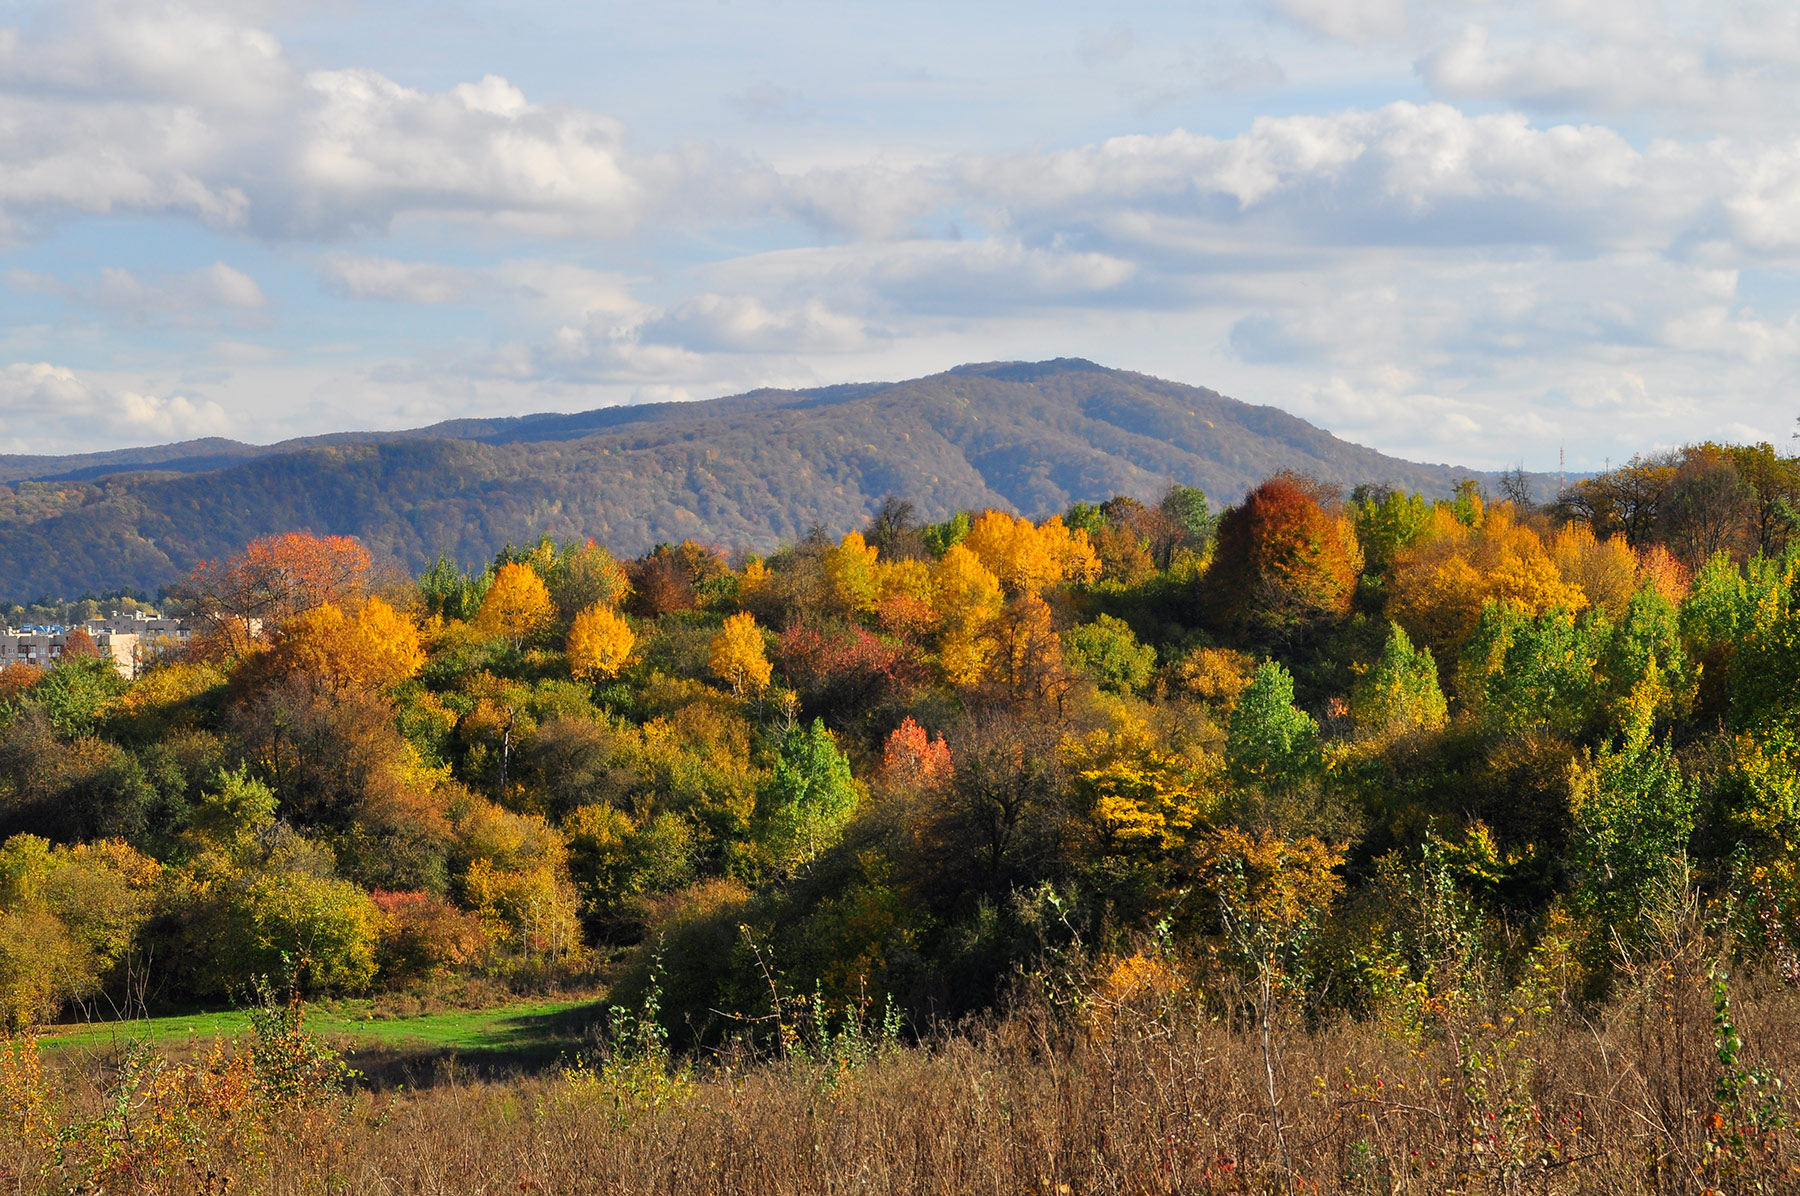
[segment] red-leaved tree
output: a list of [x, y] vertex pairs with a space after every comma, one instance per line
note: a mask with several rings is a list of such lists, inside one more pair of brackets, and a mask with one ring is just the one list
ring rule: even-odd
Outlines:
[[1306, 480], [1278, 474], [1249, 493], [1243, 504], [1226, 512], [1219, 524], [1215, 557], [1202, 585], [1210, 619], [1231, 632], [1267, 643], [1285, 642], [1311, 624], [1348, 613], [1360, 570], [1353, 535], [1323, 508]]
[[886, 784], [913, 791], [924, 791], [938, 788], [949, 783], [954, 773], [950, 749], [943, 736], [931, 737], [926, 729], [909, 716], [888, 737], [884, 745], [881, 778]]

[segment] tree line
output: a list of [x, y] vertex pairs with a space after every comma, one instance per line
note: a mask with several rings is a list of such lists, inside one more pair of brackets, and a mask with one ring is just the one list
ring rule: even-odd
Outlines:
[[474, 572], [445, 555], [416, 579], [383, 575], [357, 540], [296, 532], [196, 568], [170, 595], [208, 629], [130, 683], [95, 659], [0, 671], [0, 1017], [21, 1025], [82, 1006], [218, 1001], [269, 975], [324, 993], [416, 988], [474, 975], [534, 987], [606, 974], [623, 1000], [652, 986], [671, 1025], [694, 1040], [747, 1031], [773, 986], [845, 1009], [881, 1004], [921, 1020], [987, 1008], [1031, 961], [1073, 948], [1130, 958], [1147, 935], [1205, 948], [1323, 1016], [1431, 1000], [1450, 939], [1503, 944], [1517, 959], [1555, 953], [1596, 999], [1669, 902], [1692, 890], [1718, 902], [1740, 952], [1779, 963], [1796, 959], [1800, 890], [1791, 844], [1800, 836], [1800, 541], [1795, 535], [1796, 462], [1769, 449], [1702, 445], [1581, 481], [1549, 506], [1466, 482], [1448, 499], [1277, 474], [1219, 513], [1198, 489], [1174, 486], [1155, 504], [1122, 497], [1037, 520], [989, 509], [926, 524], [899, 498], [841, 539], [815, 533], [762, 557], [686, 540], [622, 560], [591, 539], [512, 546]]

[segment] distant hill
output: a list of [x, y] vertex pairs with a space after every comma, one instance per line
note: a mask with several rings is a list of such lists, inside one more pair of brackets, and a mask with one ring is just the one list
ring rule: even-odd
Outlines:
[[926, 519], [994, 504], [1037, 516], [1121, 493], [1150, 497], [1173, 481], [1198, 485], [1219, 503], [1233, 502], [1269, 473], [1292, 468], [1335, 483], [1380, 482], [1439, 495], [1473, 471], [1408, 462], [1350, 443], [1273, 407], [1246, 404], [1207, 390], [1069, 358], [1046, 362], [972, 364], [918, 380], [793, 391], [763, 390], [714, 400], [446, 423], [402, 432], [334, 434], [261, 447], [218, 438], [81, 456], [0, 458], [0, 601], [28, 601], [131, 587], [154, 592], [203, 559], [229, 554], [259, 535], [292, 530], [358, 535], [378, 554], [417, 571], [443, 550], [469, 565], [489, 558], [507, 542], [591, 535], [626, 555], [685, 537], [761, 550], [803, 536], [816, 525], [837, 533], [863, 521], [889, 493], [911, 499]]

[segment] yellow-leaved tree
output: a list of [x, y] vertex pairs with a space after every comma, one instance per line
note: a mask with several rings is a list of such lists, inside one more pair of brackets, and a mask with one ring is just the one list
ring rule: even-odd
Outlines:
[[546, 585], [537, 572], [527, 565], [511, 561], [499, 569], [476, 617], [476, 627], [486, 634], [504, 636], [519, 648], [529, 638], [550, 626], [555, 616], [555, 608]]
[[635, 636], [626, 620], [604, 602], [597, 602], [576, 614], [567, 639], [567, 656], [571, 672], [575, 677], [586, 680], [611, 680], [628, 663], [635, 644]]
[[280, 628], [272, 659], [283, 672], [302, 673], [327, 680], [336, 690], [380, 690], [416, 675], [426, 661], [418, 630], [412, 619], [380, 598], [370, 598], [352, 615], [327, 602], [291, 618]]
[[1588, 599], [1579, 586], [1564, 579], [1536, 531], [1511, 521], [1509, 509], [1503, 506], [1492, 509], [1483, 525], [1476, 543], [1492, 547], [1487, 574], [1492, 595], [1504, 603], [1534, 616], [1555, 609], [1577, 612], [1588, 605]]
[[994, 573], [964, 544], [952, 545], [933, 570], [932, 605], [940, 628], [939, 651], [942, 668], [952, 684], [964, 685], [977, 683], [986, 675], [998, 649], [993, 630], [1002, 609], [1001, 586]]
[[740, 603], [748, 603], [759, 597], [769, 584], [770, 572], [762, 557], [752, 556], [744, 564], [738, 587], [738, 594]]
[[710, 648], [710, 667], [714, 674], [729, 684], [735, 694], [759, 693], [769, 684], [773, 668], [766, 656], [763, 632], [752, 614], [744, 612], [727, 618], [721, 631], [712, 640]]
[[1208, 828], [1225, 799], [1224, 758], [1215, 755], [1187, 758], [1158, 746], [1145, 727], [1128, 726], [1116, 731], [1098, 730], [1081, 739], [1070, 736], [1062, 750], [1074, 778], [1074, 794], [1092, 824], [1101, 852], [1112, 853], [1132, 847], [1171, 849], [1191, 843]]
[[1621, 618], [1638, 586], [1638, 557], [1621, 534], [1603, 540], [1597, 539], [1589, 524], [1573, 521], [1559, 529], [1551, 540], [1550, 553], [1562, 578], [1580, 588], [1589, 604], [1602, 610], [1615, 621]]
[[1058, 515], [1037, 526], [1031, 520], [990, 509], [975, 520], [964, 543], [1011, 593], [1032, 593], [1063, 581], [1092, 581], [1099, 575], [1099, 560], [1084, 529], [1069, 530]]
[[91, 995], [103, 978], [130, 953], [140, 930], [153, 914], [162, 870], [156, 861], [117, 840], [66, 847], [26, 833], [0, 843], [0, 1031], [16, 1029], [52, 1015], [68, 1000]]
[[520, 815], [489, 803], [477, 802], [461, 811], [454, 857], [467, 862], [456, 884], [464, 905], [478, 916], [494, 946], [526, 958], [545, 956], [559, 957], [580, 949], [579, 896], [569, 873], [567, 844], [564, 835], [538, 815]]
[[837, 547], [827, 550], [823, 559], [823, 568], [832, 585], [835, 599], [843, 609], [855, 615], [875, 609], [879, 595], [877, 558], [878, 550], [868, 545], [860, 532], [852, 531], [845, 535]]
[[[1389, 611], [1416, 642], [1430, 649], [1438, 660], [1454, 660], [1479, 623], [1484, 603], [1493, 599], [1504, 607], [1535, 617], [1557, 608], [1573, 614], [1590, 604], [1581, 586], [1566, 580], [1536, 531], [1513, 520], [1510, 508], [1503, 504], [1487, 512], [1477, 531], [1465, 531], [1447, 504], [1439, 507], [1422, 541], [1397, 555], [1390, 583]], [[1584, 553], [1571, 542], [1568, 560], [1580, 561]], [[1596, 561], [1599, 575], [1609, 566]]]

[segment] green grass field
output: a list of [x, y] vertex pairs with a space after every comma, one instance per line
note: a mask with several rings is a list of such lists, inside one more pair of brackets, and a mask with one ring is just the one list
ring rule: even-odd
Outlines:
[[[358, 1061], [426, 1060], [453, 1057], [485, 1069], [541, 1067], [581, 1048], [583, 1032], [597, 1020], [604, 1005], [593, 1000], [537, 999], [471, 1010], [458, 1010], [407, 1017], [373, 1017], [368, 1001], [343, 1001], [307, 1008], [307, 1025]], [[239, 1009], [121, 1021], [49, 1026], [39, 1042], [47, 1050], [105, 1049], [134, 1040], [165, 1047], [209, 1044], [215, 1039], [249, 1034], [249, 1017]]]

